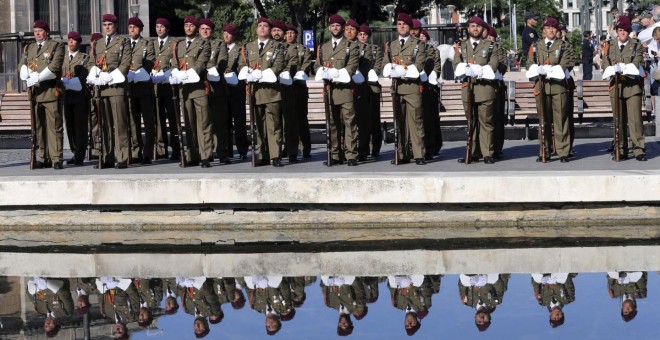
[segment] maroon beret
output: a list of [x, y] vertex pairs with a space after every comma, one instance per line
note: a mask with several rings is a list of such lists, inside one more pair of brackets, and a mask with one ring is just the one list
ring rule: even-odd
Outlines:
[[359, 27], [359, 32], [365, 33], [369, 35], [370, 37], [372, 34], [372, 32], [370, 28], [367, 24], [364, 24]]
[[422, 27], [421, 21], [417, 19], [413, 19], [411, 28], [414, 29], [421, 29]]
[[478, 16], [474, 16], [469, 19], [468, 24], [474, 23], [481, 26], [485, 29], [488, 29], [488, 25], [487, 24], [483, 19]]
[[618, 29], [623, 29], [628, 32], [630, 33], [632, 30], [632, 25], [631, 21], [628, 17], [624, 16], [619, 16], [618, 18], [618, 22], [615, 28]]
[[51, 31], [50, 30], [48, 23], [42, 20], [36, 20], [34, 23], [33, 28], [37, 28], [45, 30], [47, 32]]
[[199, 26], [199, 22], [198, 18], [197, 18], [193, 16], [186, 16], [184, 19], [184, 24], [186, 23], [190, 23], [197, 27]]
[[75, 40], [80, 43], [81, 41], [82, 43], [82, 38], [78, 32], [72, 31], [68, 33], [68, 39], [72, 39]]
[[97, 32], [96, 32], [92, 34], [90, 38], [90, 42], [93, 42], [102, 38], [103, 37], [101, 33]]
[[117, 18], [115, 15], [111, 14], [104, 14], [102, 17], [102, 22], [110, 22], [115, 23], [117, 22]]
[[258, 24], [264, 22], [262, 23], [267, 23], [271, 28], [272, 26], [272, 22], [266, 17], [260, 17], [257, 22]]
[[128, 25], [133, 25], [138, 27], [143, 28], [144, 26], [143, 22], [138, 18], [136, 17], [130, 17], [128, 21]]
[[560, 24], [559, 23], [558, 28], [560, 31], [564, 31], [566, 30], [566, 26], [564, 24]]
[[549, 17], [545, 19], [542, 25], [542, 28], [546, 26], [556, 28], [554, 29], [559, 29], [559, 23], [556, 18], [551, 17]]
[[212, 29], [215, 29], [215, 24], [211, 19], [205, 18], [201, 18], [203, 19], [199, 19], [199, 26], [204, 25], [208, 26]]
[[413, 26], [413, 20], [411, 16], [405, 13], [400, 13], [397, 17], [397, 21], [401, 21], [411, 27]]
[[286, 24], [283, 22], [279, 20], [271, 20], [271, 24], [273, 28], [277, 28], [283, 31], [286, 31]]
[[489, 26], [488, 31], [488, 36], [495, 38], [497, 38], [497, 33], [495, 28], [491, 26]]
[[359, 29], [359, 24], [353, 19], [348, 19], [346, 22], [345, 26], [350, 26], [355, 28], [356, 30]]
[[335, 15], [330, 16], [328, 20], [329, 25], [334, 24], [339, 24], [343, 27], [346, 23], [343, 17], [339, 16], [341, 15], [333, 14]]
[[163, 18], [157, 18], [156, 20], [156, 24], [159, 24], [165, 26], [168, 30], [170, 27], [170, 23], [167, 19]]
[[428, 31], [426, 30], [422, 30], [421, 33], [421, 35], [423, 35], [428, 39], [426, 40], [430, 40], [430, 36]]
[[223, 31], [228, 33], [234, 36], [238, 36], [240, 34], [236, 25], [232, 23], [228, 23], [223, 26]]
[[298, 33], [298, 30], [296, 26], [292, 24], [286, 24], [286, 31], [295, 31], [293, 32]]

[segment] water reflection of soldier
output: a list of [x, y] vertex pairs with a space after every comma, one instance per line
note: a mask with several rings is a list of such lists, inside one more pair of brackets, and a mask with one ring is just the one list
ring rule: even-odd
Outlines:
[[222, 319], [223, 316], [218, 298], [213, 289], [213, 281], [204, 277], [196, 277], [192, 278], [184, 277], [177, 277], [176, 281], [181, 293], [181, 304], [185, 312], [194, 316], [197, 318], [201, 317], [205, 318], [208, 317], [211, 322], [215, 323], [219, 322], [218, 319]]
[[296, 315], [291, 296], [291, 290], [286, 281], [280, 276], [252, 276], [244, 278], [249, 302], [252, 309], [260, 313], [264, 313], [266, 317], [265, 321], [266, 331], [268, 335], [275, 335], [281, 328], [281, 322], [291, 320]]
[[162, 291], [165, 298], [164, 309], [164, 314], [169, 315], [175, 314], [178, 310], [179, 306], [177, 299], [180, 294], [180, 287], [176, 283], [176, 278], [164, 278], [162, 281]]
[[78, 314], [82, 316], [88, 313], [91, 306], [89, 299], [90, 294], [97, 294], [98, 292], [96, 289], [95, 278], [91, 278], [70, 278], [70, 287], [75, 290], [77, 294], [76, 307]]
[[131, 279], [127, 279], [110, 277], [101, 277], [96, 280], [96, 287], [101, 295], [100, 302], [101, 313], [104, 317], [117, 323], [125, 324], [135, 321], [138, 307], [130, 301], [129, 295], [126, 291], [133, 288]]
[[637, 314], [637, 310], [636, 299], [642, 299], [647, 297], [647, 272], [608, 272], [608, 290], [611, 298], [621, 298], [621, 317], [626, 322], [633, 320]]
[[128, 340], [129, 338], [129, 333], [126, 324], [120, 323], [115, 323], [112, 328], [112, 333], [113, 339], [124, 339]]
[[134, 289], [129, 289], [128, 293], [133, 303], [139, 304], [138, 323], [141, 327], [147, 327], [152, 323], [154, 310], [159, 307], [163, 297], [163, 289], [161, 279], [133, 278], [133, 285]]
[[366, 314], [366, 299], [363, 280], [352, 276], [321, 276], [321, 288], [325, 305], [330, 308], [337, 310], [339, 313], [339, 318], [337, 326], [337, 334], [341, 336], [346, 336], [351, 334], [353, 330], [353, 324], [350, 317], [352, 313], [358, 320], [363, 318]]
[[68, 280], [35, 277], [27, 282], [27, 291], [32, 298], [34, 308], [37, 313], [47, 316], [43, 326], [48, 337], [55, 337], [59, 331], [61, 324], [69, 321], [73, 312], [73, 300], [69, 288], [69, 284]]
[[306, 299], [305, 287], [310, 285], [316, 282], [316, 277], [310, 276], [300, 277], [289, 277], [284, 279], [287, 281], [291, 290], [293, 304], [295, 308], [301, 307], [304, 303]]
[[486, 274], [466, 275], [460, 274], [458, 283], [461, 302], [465, 305], [475, 308], [476, 312], [474, 317], [476, 325], [479, 331], [483, 331], [487, 330], [491, 323], [492, 319], [491, 315], [495, 310], [497, 305], [501, 304], [503, 295], [507, 288], [509, 275], [507, 274]]
[[404, 319], [404, 328], [409, 336], [414, 335], [421, 326], [421, 320], [427, 315], [432, 303], [431, 298], [433, 291], [430, 277], [422, 275], [400, 275], [398, 276], [389, 276], [387, 285], [390, 291], [391, 301], [393, 306], [406, 312]]
[[549, 312], [549, 324], [554, 328], [563, 325], [565, 317], [563, 307], [575, 300], [575, 287], [572, 279], [578, 274], [570, 273], [553, 273], [551, 274], [532, 274], [531, 284], [533, 285], [535, 299], [538, 301], [539, 305], [546, 306]]
[[366, 303], [369, 304], [374, 303], [378, 300], [379, 294], [379, 277], [363, 277], [364, 288], [365, 292]]

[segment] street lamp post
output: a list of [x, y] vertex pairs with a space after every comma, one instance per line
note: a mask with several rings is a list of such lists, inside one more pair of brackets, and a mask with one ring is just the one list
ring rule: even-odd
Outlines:
[[202, 3], [200, 6], [200, 8], [202, 11], [204, 15], [204, 18], [208, 18], [208, 13], [209, 15], [211, 5], [208, 3]]
[[130, 11], [133, 17], [138, 17], [139, 14], [140, 4], [137, 3], [137, 0], [136, 1], [135, 3], [130, 5]]
[[391, 25], [394, 25], [394, 19], [393, 17], [394, 11], [396, 7], [395, 5], [387, 5], [385, 7], [389, 15], [389, 21]]

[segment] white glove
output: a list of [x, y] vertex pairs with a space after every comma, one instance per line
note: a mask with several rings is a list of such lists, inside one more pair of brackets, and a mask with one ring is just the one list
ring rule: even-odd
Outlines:
[[175, 68], [171, 71], [169, 79], [169, 83], [173, 85], [179, 84], [181, 83], [179, 80], [179, 75], [180, 71], [176, 68]]
[[29, 78], [26, 80], [28, 88], [38, 84], [39, 82], [39, 73], [37, 72], [31, 72]]
[[129, 81], [130, 82], [134, 82], [135, 76], [135, 72], [131, 70], [129, 70], [128, 73], [127, 77]]
[[330, 70], [326, 68], [322, 68], [324, 69], [320, 70], [321, 78], [325, 80], [331, 80], [333, 79], [330, 74], [329, 71]]
[[262, 72], [261, 70], [257, 69], [255, 69], [250, 73], [252, 77], [253, 81], [257, 81], [259, 80], [263, 77]]
[[102, 86], [107, 85], [107, 82], [106, 82], [102, 79], [99, 77], [100, 78], [95, 78], [91, 80], [91, 84], [98, 86]]
[[98, 78], [103, 80], [106, 84], [112, 81], [113, 79], [113, 77], [109, 74], [111, 73], [105, 72], [101, 72]]
[[258, 80], [259, 79], [255, 79], [255, 78], [252, 73], [252, 72], [248, 73], [247, 73], [246, 77], [246, 81], [250, 83], [257, 82]]
[[546, 69], [542, 66], [538, 67], [537, 71], [539, 75], [543, 75], [543, 76], [547, 75], [547, 73]]
[[616, 73], [620, 74], [623, 73], [623, 68], [621, 63], [617, 63], [614, 67], [615, 73]]
[[338, 70], [335, 68], [331, 68], [327, 69], [329, 80], [339, 77], [339, 70]]
[[393, 69], [390, 72], [390, 78], [400, 78], [405, 75], [407, 71], [403, 65], [395, 65]]
[[465, 75], [468, 77], [476, 77], [477, 75], [477, 74], [471, 67], [467, 67], [466, 70]]

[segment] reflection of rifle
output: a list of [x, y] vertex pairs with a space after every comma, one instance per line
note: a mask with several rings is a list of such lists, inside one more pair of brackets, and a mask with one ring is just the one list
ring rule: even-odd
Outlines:
[[[178, 89], [175, 85], [171, 85], [174, 104], [175, 116], [176, 121], [177, 133], [179, 136], [180, 160], [180, 166], [185, 168], [187, 164], [185, 151], [183, 143], [183, 132], [181, 120], [182, 115], [184, 111], [183, 106], [183, 101], [179, 95]], [[173, 58], [178, 64], [177, 49], [177, 43], [175, 40], [172, 45], [172, 50]]]
[[[257, 167], [256, 144], [256, 128], [255, 99], [255, 90], [253, 82], [246, 82], [246, 90], [250, 116], [251, 140], [251, 150], [252, 148], [251, 159], [252, 167]], [[241, 49], [241, 53], [245, 64], [250, 70], [250, 66], [245, 53], [245, 47]], [[259, 63], [255, 64], [253, 69], [260, 69]]]

